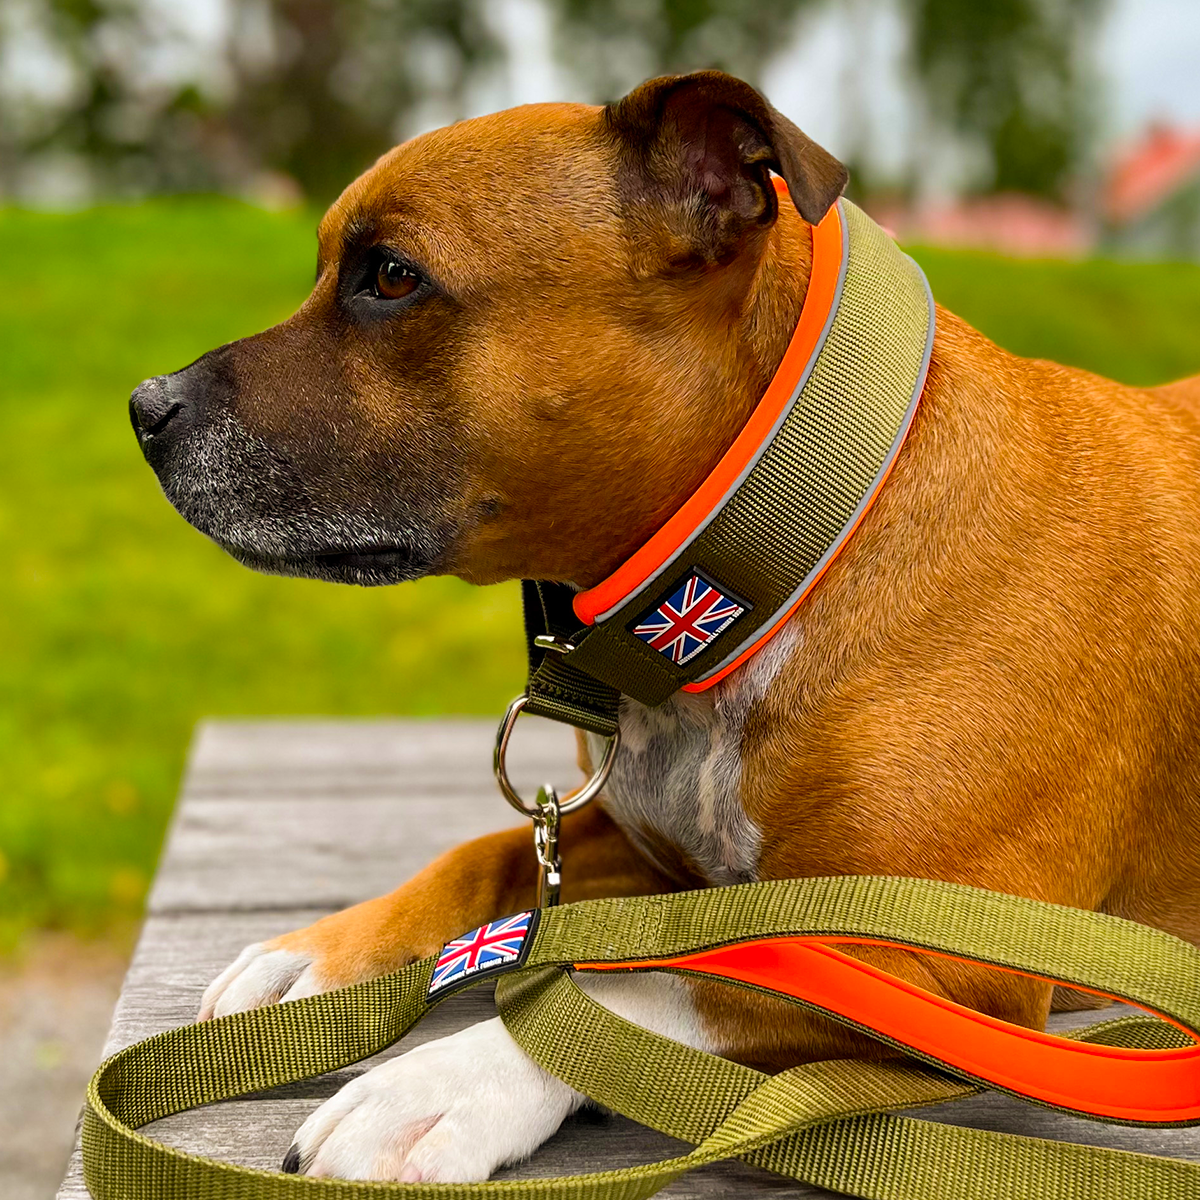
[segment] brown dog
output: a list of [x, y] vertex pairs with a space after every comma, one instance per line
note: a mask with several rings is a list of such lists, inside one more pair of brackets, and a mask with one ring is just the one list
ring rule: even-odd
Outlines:
[[[806, 294], [813, 224], [838, 197], [844, 169], [740, 81], [713, 72], [651, 81], [611, 108], [541, 104], [459, 124], [400, 145], [348, 188], [321, 223], [318, 284], [293, 318], [135, 391], [132, 414], [146, 455], [180, 513], [244, 562], [260, 569], [375, 585], [446, 572], [481, 584], [519, 576], [593, 586], [648, 538], [701, 482], [743, 425], [779, 363]], [[929, 876], [1117, 914], [1200, 941], [1200, 379], [1148, 391], [1008, 354], [941, 309], [924, 398], [891, 477], [855, 536], [783, 632], [717, 687], [652, 708], [622, 703], [623, 748], [603, 802], [565, 820], [566, 900], [766, 879], [851, 873]], [[476, 1179], [535, 1148], [581, 1100], [526, 1059], [494, 1021], [368, 1071], [305, 1122], [287, 1166], [312, 1173], [377, 1178]], [[386, 972], [471, 927], [533, 903], [534, 875], [527, 827], [460, 846], [394, 892], [248, 950], [207, 990], [202, 1018], [331, 988]], [[791, 1006], [709, 984], [653, 975], [604, 978], [587, 986], [623, 1014], [690, 1043], [772, 1070], [816, 1057], [880, 1054], [879, 1045]], [[1049, 984], [886, 948], [856, 953], [929, 989], [1010, 1021], [1040, 1027], [1052, 1003]], [[797, 210], [777, 203], [769, 172], [785, 176]]]

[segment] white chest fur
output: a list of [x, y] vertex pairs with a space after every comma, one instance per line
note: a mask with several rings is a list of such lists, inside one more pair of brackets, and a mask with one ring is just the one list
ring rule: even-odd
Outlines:
[[[654, 859], [649, 836], [674, 846], [712, 887], [755, 880], [762, 834], [745, 813], [741, 797], [743, 731], [748, 713], [761, 698], [796, 645], [801, 631], [794, 619], [755, 656], [725, 680], [701, 694], [679, 693], [655, 709], [624, 698], [620, 709], [621, 747], [605, 790], [606, 808], [634, 843]], [[594, 762], [603, 749], [599, 739], [589, 734], [589, 748]]]

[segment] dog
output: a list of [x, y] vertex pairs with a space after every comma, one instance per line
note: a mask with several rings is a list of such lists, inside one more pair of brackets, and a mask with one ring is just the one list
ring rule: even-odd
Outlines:
[[[812, 230], [845, 188], [846, 170], [745, 83], [716, 71], [650, 80], [613, 105], [537, 104], [459, 123], [400, 144], [345, 190], [320, 223], [317, 285], [292, 318], [138, 387], [130, 403], [138, 439], [168, 498], [188, 521], [253, 569], [370, 586], [448, 573], [481, 585], [519, 577], [592, 587], [646, 541], [698, 486], [743, 426], [778, 366], [801, 312], [812, 260]], [[882, 873], [947, 880], [1126, 917], [1200, 942], [1200, 378], [1146, 390], [1008, 353], [941, 308], [923, 398], [890, 477], [846, 547], [781, 631], [718, 685], [648, 708], [625, 697], [619, 709], [623, 746], [601, 801], [563, 819], [566, 901], [795, 877]], [[533, 1152], [584, 1099], [533, 1064], [495, 1019], [402, 1055], [358, 1077], [303, 1122], [284, 1169], [344, 1178], [470, 1181]], [[205, 991], [200, 1019], [334, 989], [396, 969], [469, 929], [534, 903], [535, 867], [526, 826], [460, 845], [393, 892], [247, 949]], [[652, 974], [580, 977], [590, 994], [625, 1017], [688, 1044], [771, 1072], [812, 1059], [894, 1053], [861, 1034], [780, 1001], [709, 982]], [[1018, 1025], [1042, 1028], [1053, 999], [1051, 984], [898, 948], [859, 947], [849, 952], [937, 994]], [[588, 773], [600, 744], [581, 738], [580, 765]], [[771, 177], [782, 175], [791, 201], [777, 199]]]

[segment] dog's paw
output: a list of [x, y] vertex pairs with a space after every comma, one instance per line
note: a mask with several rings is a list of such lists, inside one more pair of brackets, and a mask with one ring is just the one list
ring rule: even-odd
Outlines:
[[398, 921], [396, 913], [406, 907], [400, 891], [329, 915], [313, 924], [246, 947], [234, 962], [213, 981], [204, 993], [198, 1017], [203, 1020], [340, 988], [391, 972], [440, 946], [436, 923], [427, 931], [414, 920]]
[[529, 1157], [585, 1098], [537, 1066], [515, 1043], [498, 1017], [416, 1048], [359, 1076], [309, 1116], [297, 1133], [282, 1168], [314, 1176], [374, 1180], [465, 1182], [483, 1180], [499, 1167]]
[[320, 993], [339, 985], [326, 979], [311, 954], [284, 948], [272, 942], [250, 944], [208, 987], [203, 995], [197, 1019], [201, 1021], [275, 1003]]

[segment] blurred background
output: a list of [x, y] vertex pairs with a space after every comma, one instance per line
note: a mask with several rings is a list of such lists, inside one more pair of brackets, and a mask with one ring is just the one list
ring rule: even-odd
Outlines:
[[213, 346], [281, 320], [310, 286], [319, 210], [384, 148], [427, 128], [513, 104], [550, 99], [608, 101], [655, 73], [716, 65], [743, 76], [853, 168], [852, 194], [900, 237], [924, 264], [939, 298], [1014, 352], [1055, 358], [1142, 385], [1200, 370], [1200, 4], [1183, 0], [0, 0], [0, 897], [0, 1095], [0, 1128], [47, 1114], [38, 1134], [0, 1140], [4, 1195], [50, 1195], [84, 1073], [91, 1067], [171, 807], [193, 723], [209, 715], [497, 713], [523, 682], [515, 588], [472, 589], [447, 579], [373, 592], [256, 576], [235, 565], [173, 514], [140, 457], [124, 413], [129, 390], [143, 377], [177, 368]]

